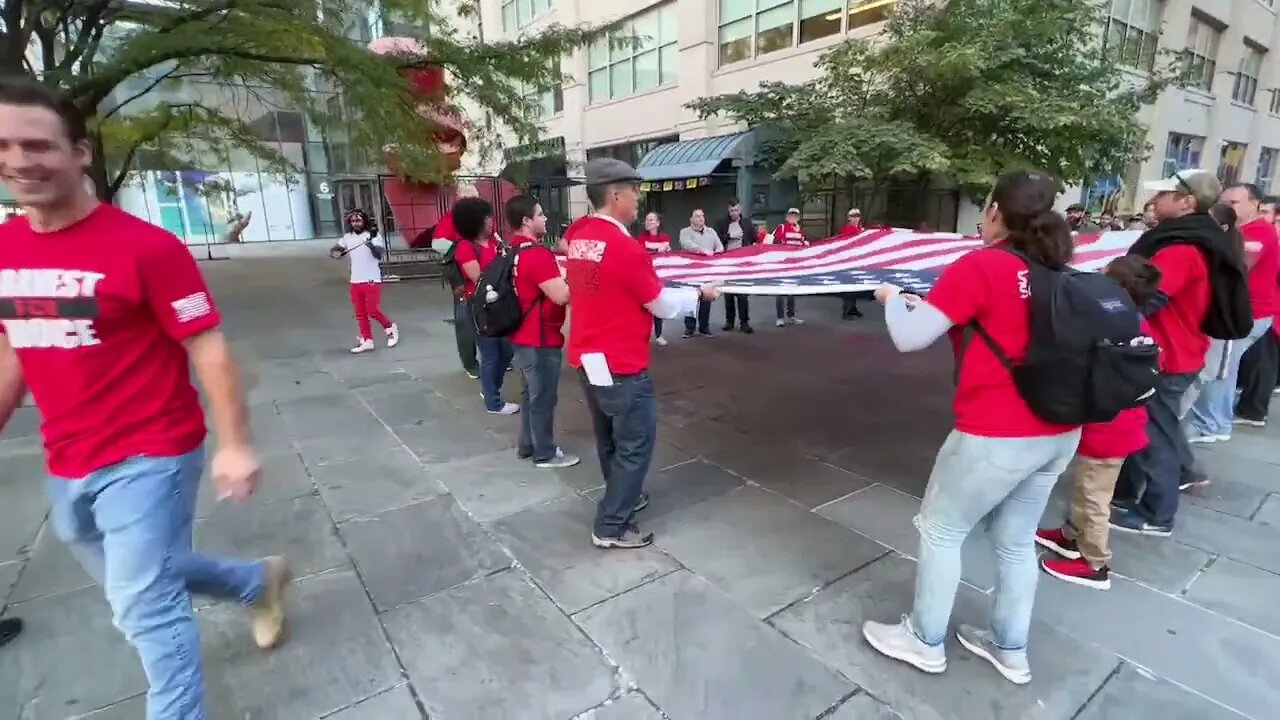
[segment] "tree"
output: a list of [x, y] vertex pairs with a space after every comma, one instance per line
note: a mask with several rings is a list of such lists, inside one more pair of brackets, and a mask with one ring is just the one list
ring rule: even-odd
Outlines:
[[778, 176], [796, 178], [803, 184], [834, 181], [869, 181], [877, 186], [893, 181], [927, 182], [932, 175], [948, 175], [973, 195], [984, 194], [1002, 171], [1016, 167], [1035, 167], [1055, 175], [1066, 184], [1080, 184], [1096, 176], [1120, 174], [1149, 151], [1137, 112], [1171, 81], [1171, 72], [1163, 69], [1143, 79], [1125, 70], [1101, 46], [1103, 10], [1094, 0], [950, 0], [943, 4], [925, 0], [902, 0], [883, 34], [871, 39], [845, 41], [817, 61], [818, 77], [802, 84], [768, 83], [757, 90], [701, 99], [688, 105], [704, 118], [716, 115], [770, 129], [761, 151], [778, 169]]
[[[3, 0], [0, 12], [0, 74], [30, 74], [69, 93], [89, 118], [95, 159], [91, 175], [103, 199], [109, 201], [141, 160], [149, 168], [181, 169], [197, 153], [226, 157], [246, 151], [268, 170], [288, 175], [294, 165], [250, 123], [272, 109], [299, 111], [314, 125], [341, 129], [345, 142], [365, 157], [380, 157], [383, 147], [397, 146], [397, 171], [413, 180], [438, 181], [446, 174], [434, 145], [425, 141], [433, 126], [420, 115], [398, 70], [424, 62], [441, 66], [450, 74], [449, 97], [476, 110], [466, 122], [471, 147], [490, 148], [503, 127], [524, 141], [539, 135], [537, 111], [523, 99], [530, 89], [547, 90], [561, 85], [560, 58], [601, 35], [599, 29], [554, 27], [513, 42], [484, 42], [461, 33], [450, 17], [473, 18], [479, 9], [475, 0], [381, 0], [381, 18], [371, 18], [368, 0]], [[418, 54], [381, 57], [369, 53], [360, 38], [373, 20], [421, 40]]]

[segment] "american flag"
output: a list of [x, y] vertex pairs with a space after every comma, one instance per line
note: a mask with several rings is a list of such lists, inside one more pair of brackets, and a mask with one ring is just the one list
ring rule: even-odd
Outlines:
[[[724, 293], [771, 295], [805, 295], [868, 291], [887, 281], [918, 294], [928, 291], [946, 265], [982, 245], [981, 239], [952, 233], [924, 233], [895, 229], [867, 230], [854, 237], [816, 242], [809, 246], [757, 245], [709, 257], [686, 253], [662, 253], [654, 256], [655, 270], [668, 285], [693, 286], [718, 280]], [[1110, 260], [1124, 253], [1142, 233], [1138, 231], [1114, 231], [1096, 235], [1077, 235], [1074, 268], [1090, 271], [1100, 271]]]
[[203, 317], [212, 312], [212, 304], [206, 292], [198, 292], [171, 302], [171, 306], [174, 312], [176, 321], [180, 323], [186, 323]]

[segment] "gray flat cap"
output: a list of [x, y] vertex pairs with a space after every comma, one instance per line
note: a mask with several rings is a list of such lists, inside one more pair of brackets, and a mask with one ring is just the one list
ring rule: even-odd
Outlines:
[[590, 186], [606, 185], [615, 183], [638, 182], [643, 180], [633, 167], [624, 161], [613, 158], [597, 158], [588, 161], [585, 166], [585, 185]]

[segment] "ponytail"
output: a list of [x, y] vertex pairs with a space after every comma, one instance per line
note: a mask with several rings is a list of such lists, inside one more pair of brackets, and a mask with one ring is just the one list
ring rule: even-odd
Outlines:
[[1005, 219], [1009, 232], [1007, 240], [1009, 244], [1020, 251], [1033, 261], [1054, 268], [1061, 268], [1069, 263], [1074, 253], [1074, 245], [1069, 226], [1063, 217], [1051, 209], [1043, 209], [1030, 216], [1022, 218], [1005, 213]]

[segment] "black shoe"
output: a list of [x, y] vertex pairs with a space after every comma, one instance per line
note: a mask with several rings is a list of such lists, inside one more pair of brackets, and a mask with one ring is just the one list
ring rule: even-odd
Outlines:
[[694, 337], [694, 333], [690, 331], [685, 331], [682, 335], [683, 340], [684, 339], [689, 339]]
[[713, 337], [713, 335], [709, 329], [699, 330], [698, 335], [701, 337]]
[[524, 451], [526, 450], [517, 450], [517, 458], [521, 460], [527, 460], [532, 459], [534, 454], [532, 450]]
[[637, 513], [642, 511], [648, 507], [650, 499], [648, 492], [642, 492], [633, 508], [633, 512]]
[[722, 331], [729, 332], [733, 330], [735, 326], [734, 323], [727, 323], [722, 326]]
[[1110, 504], [1111, 509], [1120, 512], [1126, 512], [1136, 507], [1138, 503], [1138, 499], [1113, 498]]
[[20, 634], [23, 628], [23, 624], [20, 618], [5, 618], [0, 620], [0, 646], [6, 645]]
[[753, 334], [754, 330], [749, 324], [743, 323], [740, 329], [742, 333], [747, 334]]

